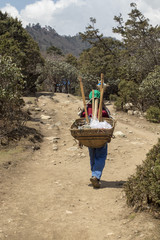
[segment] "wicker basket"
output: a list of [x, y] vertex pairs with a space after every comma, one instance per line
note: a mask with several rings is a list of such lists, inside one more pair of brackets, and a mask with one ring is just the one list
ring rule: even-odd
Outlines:
[[115, 120], [114, 120], [111, 118], [103, 118], [102, 122], [103, 120], [107, 121], [112, 127], [111, 129], [88, 129], [86, 128], [82, 129], [78, 129], [79, 126], [83, 126], [85, 123], [85, 119], [83, 118], [79, 118], [81, 119], [76, 119], [74, 123], [72, 125], [70, 131], [71, 131], [71, 135], [81, 143], [82, 145], [93, 148], [99, 148], [104, 146], [105, 144], [110, 142], [112, 137], [115, 125]]

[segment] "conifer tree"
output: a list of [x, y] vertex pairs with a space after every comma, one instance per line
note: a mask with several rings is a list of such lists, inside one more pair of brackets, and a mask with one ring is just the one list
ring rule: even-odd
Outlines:
[[21, 22], [16, 18], [15, 19], [11, 17], [6, 13], [3, 14], [0, 10], [0, 55], [5, 56], [9, 56], [11, 57], [13, 62], [17, 64], [17, 66], [21, 68], [22, 69], [22, 73], [26, 81], [26, 85], [25, 90], [29, 92], [31, 91], [34, 92], [35, 90], [35, 83], [37, 79], [38, 76], [36, 70], [37, 64], [43, 64], [44, 60], [41, 56], [38, 45], [31, 37], [22, 26]]

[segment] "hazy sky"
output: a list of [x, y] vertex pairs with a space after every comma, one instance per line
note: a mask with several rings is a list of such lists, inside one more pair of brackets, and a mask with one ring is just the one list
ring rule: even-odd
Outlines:
[[63, 35], [74, 35], [81, 31], [82, 33], [89, 22], [90, 17], [94, 17], [97, 21], [96, 26], [105, 36], [111, 36], [118, 37], [112, 33], [112, 27], [116, 26], [113, 19], [115, 15], [118, 16], [121, 12], [125, 21], [127, 18], [127, 14], [131, 11], [130, 4], [132, 2], [136, 2], [138, 9], [142, 12], [144, 16], [150, 19], [150, 23], [154, 26], [160, 23], [160, 1], [158, 0], [96, 0], [0, 0], [0, 10], [3, 12], [8, 12], [11, 16], [16, 17], [22, 21], [24, 27], [30, 23], [39, 23], [42, 27], [46, 25], [50, 26], [56, 30], [58, 34]]

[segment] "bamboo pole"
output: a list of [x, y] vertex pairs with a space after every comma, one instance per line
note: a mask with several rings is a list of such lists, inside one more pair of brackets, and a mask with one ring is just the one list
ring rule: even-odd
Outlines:
[[104, 75], [105, 74], [101, 73], [101, 79], [100, 92], [100, 94], [103, 87], [104, 81]]
[[85, 115], [87, 123], [89, 123], [88, 115], [86, 105], [84, 91], [83, 86], [82, 79], [80, 76], [79, 78], [81, 91], [83, 102], [85, 113]]
[[94, 118], [94, 110], [95, 106], [94, 101], [94, 90], [92, 90], [92, 118]]
[[98, 119], [100, 121], [102, 121], [102, 111], [103, 99], [104, 89], [102, 88], [100, 96], [100, 102], [99, 106]]
[[101, 79], [100, 94], [100, 102], [99, 106], [98, 119], [100, 122], [102, 119], [102, 109], [103, 101], [104, 87], [103, 88], [104, 82], [104, 75], [105, 74], [101, 73]]
[[98, 107], [98, 103], [99, 99], [97, 97], [95, 100], [95, 108], [94, 115], [94, 119], [95, 121], [97, 117]]

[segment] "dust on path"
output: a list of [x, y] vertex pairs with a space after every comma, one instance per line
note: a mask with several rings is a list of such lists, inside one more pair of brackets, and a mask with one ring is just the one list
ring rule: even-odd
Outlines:
[[158, 125], [151, 124], [141, 119], [121, 113], [114, 113], [113, 105], [108, 106], [111, 111], [117, 120], [115, 131], [122, 131], [126, 137], [112, 139], [108, 149], [108, 156], [102, 178], [102, 187], [99, 189], [93, 189], [89, 182], [90, 174], [91, 176], [88, 152], [88, 148], [79, 149], [69, 131], [72, 122], [77, 118], [77, 111], [78, 107], [82, 107], [82, 101], [73, 96], [59, 93], [54, 95], [53, 98], [45, 96], [40, 96], [37, 103], [40, 111], [33, 111], [33, 115], [39, 120], [41, 115], [50, 116], [51, 119], [41, 121], [36, 123], [40, 128], [44, 136], [44, 140], [41, 146], [40, 150], [32, 152], [29, 159], [15, 168], [4, 170], [1, 182], [2, 188], [1, 202], [0, 239], [19, 240], [98, 240], [115, 240], [119, 239], [124, 240], [160, 240], [158, 231], [159, 221], [152, 218], [148, 213], [134, 213], [133, 210], [126, 206], [126, 200], [123, 191], [123, 184], [131, 174], [135, 172], [136, 166], [144, 160], [146, 154], [149, 150], [157, 141], [160, 130]]

